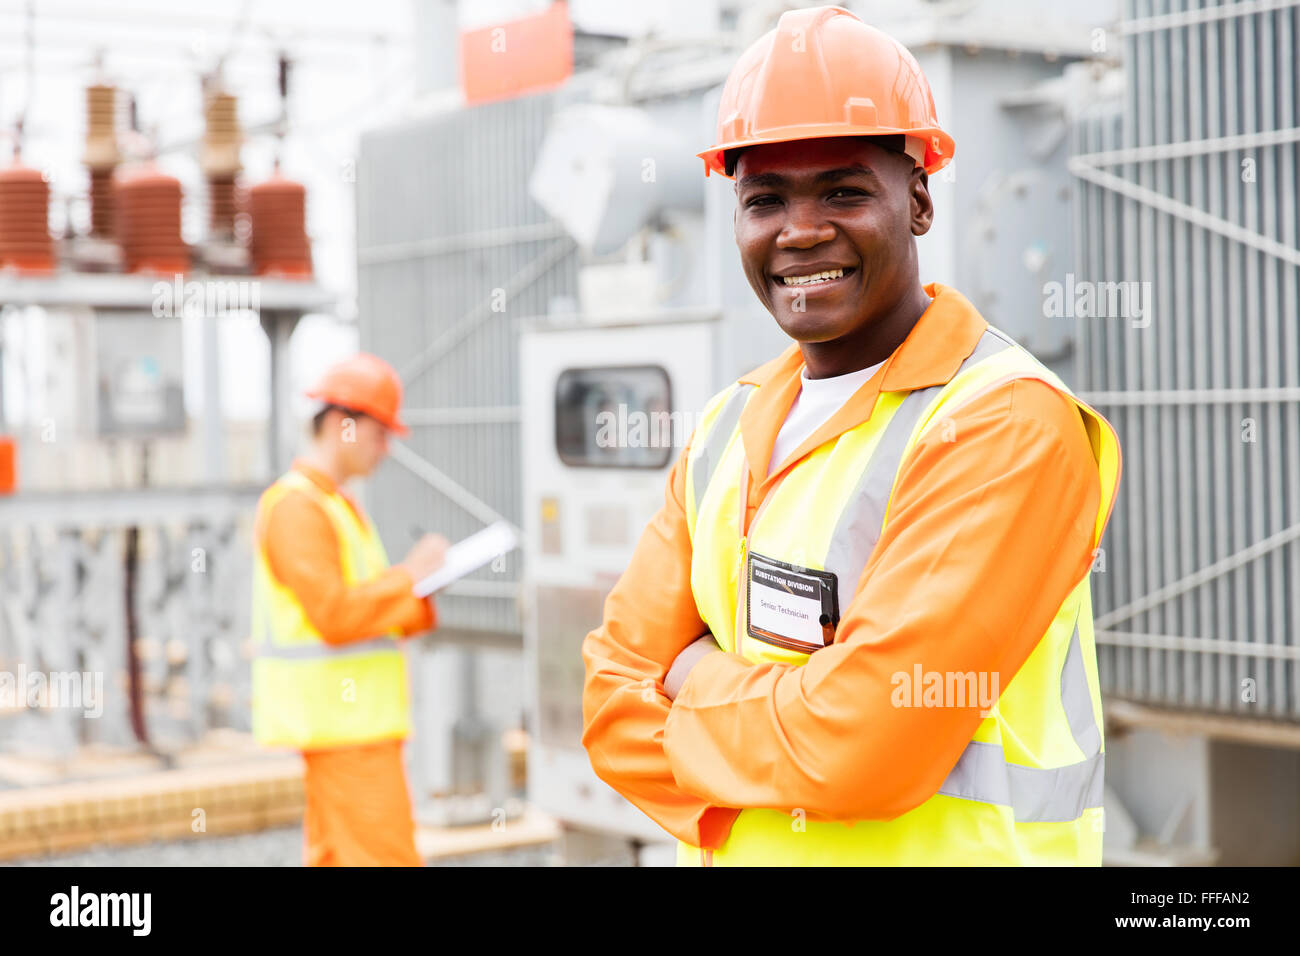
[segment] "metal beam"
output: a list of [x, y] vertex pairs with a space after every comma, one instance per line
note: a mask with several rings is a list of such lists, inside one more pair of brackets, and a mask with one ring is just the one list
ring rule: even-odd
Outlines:
[[101, 528], [151, 524], [179, 519], [216, 520], [235, 514], [251, 514], [264, 488], [258, 485], [228, 485], [172, 488], [162, 487], [123, 489], [79, 490], [75, 492], [22, 492], [9, 496], [0, 496], [0, 524], [15, 526], [24, 525], [39, 525]]
[[[412, 382], [442, 358], [457, 344], [489, 317], [497, 313], [492, 312], [488, 301], [484, 301], [472, 309], [459, 321], [444, 331], [401, 371], [401, 379], [409, 389]], [[507, 300], [542, 277], [547, 272], [572, 252], [574, 245], [572, 239], [565, 238], [557, 242], [510, 278], [504, 287], [505, 296]]]
[[406, 242], [382, 244], [358, 248], [357, 259], [360, 265], [412, 260], [473, 249], [481, 249], [560, 238], [567, 235], [556, 221], [500, 228]]
[[407, 424], [415, 426], [436, 426], [462, 424], [507, 424], [519, 422], [521, 415], [520, 406], [466, 406], [459, 407], [423, 408], [403, 409], [402, 418]]
[[1269, 388], [1209, 389], [1110, 391], [1080, 392], [1079, 397], [1089, 404], [1108, 407], [1154, 405], [1246, 404], [1264, 402], [1300, 402], [1300, 388], [1293, 387]]
[[1123, 36], [1195, 25], [1284, 9], [1300, 5], [1300, 0], [1242, 0], [1242, 2], [1225, 4], [1191, 11], [1145, 17], [1120, 22], [1119, 31]]
[[465, 511], [486, 524], [502, 521], [508, 523], [519, 534], [519, 529], [505, 517], [402, 442], [393, 440], [390, 444], [390, 458], [410, 471]]
[[1286, 245], [1184, 203], [1171, 199], [1156, 192], [1095, 168], [1072, 157], [1067, 164], [1069, 171], [1074, 175], [1154, 209], [1188, 222], [1292, 265], [1300, 266], [1300, 250]]
[[1095, 626], [1099, 629], [1109, 628], [1113, 624], [1130, 619], [1167, 601], [1241, 567], [1292, 541], [1300, 539], [1300, 524], [1296, 524], [1225, 558], [1096, 618]]
[[1105, 151], [1075, 155], [1073, 160], [1095, 167], [1186, 158], [1225, 152], [1272, 147], [1300, 141], [1300, 128], [1288, 128], [1226, 137], [1219, 137]]
[[[175, 279], [131, 274], [66, 273], [49, 277], [0, 276], [0, 303], [45, 306], [81, 305], [97, 308], [137, 309], [149, 316], [160, 296], [159, 286], [174, 286]], [[337, 295], [312, 281], [298, 281], [251, 276], [192, 272], [184, 274], [182, 288], [191, 284], [245, 284], [256, 287], [256, 305], [262, 310], [305, 313], [331, 311], [337, 300]], [[229, 314], [243, 314], [248, 309], [234, 308]]]
[[1109, 733], [1116, 729], [1135, 727], [1154, 729], [1176, 734], [1200, 735], [1213, 738], [1234, 740], [1258, 745], [1300, 748], [1300, 726], [1275, 720], [1259, 719], [1235, 714], [1231, 716], [1164, 709], [1148, 706], [1131, 701], [1106, 696], [1103, 701], [1103, 712]]
[[1300, 661], [1300, 646], [1268, 644], [1250, 641], [1238, 641], [1190, 636], [1160, 635], [1136, 632], [1099, 630], [1094, 635], [1098, 643], [1116, 646], [1204, 653], [1218, 653], [1253, 657]]

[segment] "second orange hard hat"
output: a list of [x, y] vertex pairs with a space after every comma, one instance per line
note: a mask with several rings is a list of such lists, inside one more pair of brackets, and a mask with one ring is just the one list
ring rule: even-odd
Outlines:
[[331, 366], [307, 393], [308, 397], [364, 413], [374, 418], [401, 436], [409, 434], [409, 429], [399, 416], [403, 391], [400, 379], [395, 369], [383, 359], [368, 353], [358, 353]]
[[763, 144], [827, 137], [903, 135], [919, 142], [914, 159], [932, 175], [950, 162], [956, 147], [952, 138], [939, 127], [930, 87], [916, 60], [903, 45], [841, 7], [827, 6], [785, 12], [776, 27], [747, 48], [729, 74], [720, 101], [716, 144], [699, 154], [707, 170], [731, 178], [724, 165], [727, 150]]

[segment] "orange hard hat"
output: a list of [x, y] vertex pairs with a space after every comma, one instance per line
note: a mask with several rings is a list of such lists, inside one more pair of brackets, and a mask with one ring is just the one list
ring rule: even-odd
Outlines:
[[930, 174], [950, 163], [956, 147], [952, 138], [939, 127], [930, 87], [916, 60], [902, 44], [841, 7], [827, 6], [785, 12], [776, 26], [747, 49], [730, 72], [719, 103], [717, 143], [697, 155], [705, 161], [706, 176], [712, 171], [732, 179], [725, 167], [725, 151], [754, 145], [829, 137], [903, 135], [917, 144], [907, 152]]
[[364, 413], [374, 418], [399, 435], [409, 435], [409, 428], [398, 418], [403, 391], [400, 379], [395, 369], [383, 359], [368, 353], [359, 353], [332, 365], [306, 394], [308, 397]]

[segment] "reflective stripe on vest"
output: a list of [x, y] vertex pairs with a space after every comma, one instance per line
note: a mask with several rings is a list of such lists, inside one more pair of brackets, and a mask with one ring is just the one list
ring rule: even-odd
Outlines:
[[[790, 817], [777, 811], [743, 810], [727, 843], [713, 854], [714, 862], [847, 862], [851, 863], [1010, 862], [1100, 862], [1100, 817], [1104, 760], [1092, 625], [1090, 575], [1085, 575], [1062, 603], [1053, 622], [978, 729], [934, 796], [917, 808], [891, 821], [857, 821], [853, 827], [813, 821], [790, 843]], [[1001, 332], [990, 327], [948, 383], [905, 393], [881, 392], [871, 418], [803, 457], [768, 494], [742, 536], [745, 462], [738, 426], [741, 409], [756, 388], [726, 390], [708, 405], [696, 440], [706, 452], [687, 460], [687, 513], [693, 545], [692, 585], [700, 613], [723, 647], [756, 662], [804, 663], [809, 655], [747, 637], [743, 601], [737, 598], [746, 569], [735, 567], [749, 551], [836, 574], [841, 614], [846, 612], [889, 518], [889, 507], [901, 466], [925, 434], [948, 425], [952, 411], [1011, 378], [1038, 378], [1077, 403], [1099, 470], [1102, 489], [1094, 548], [1108, 516], [1118, 478], [1118, 448], [1110, 424], [1077, 399], [1057, 377]]]
[[1100, 807], [1102, 799], [1104, 754], [1098, 754], [1077, 764], [1048, 770], [1031, 768], [1008, 763], [1000, 746], [972, 741], [967, 747], [937, 793], [974, 801], [1010, 807], [1017, 822], [1071, 822], [1080, 817], [1086, 809]]
[[[307, 749], [352, 745], [406, 736], [409, 731], [408, 689], [404, 655], [393, 633], [335, 645], [326, 642], [312, 624], [297, 596], [273, 576], [263, 548], [256, 553], [253, 588], [254, 595], [253, 730], [259, 744]], [[373, 525], [357, 516], [341, 496], [327, 494], [305, 476], [291, 470], [269, 489], [258, 508], [268, 510], [290, 489], [310, 494], [328, 517], [338, 540], [340, 565], [344, 581], [351, 585], [373, 577], [387, 567], [387, 558]]]
[[743, 408], [755, 387], [751, 384], [737, 383], [732, 388], [710, 432], [709, 439], [699, 453], [695, 470], [695, 489], [697, 502], [702, 499], [704, 491], [712, 474], [736, 428]]
[[706, 435], [706, 440], [696, 448], [692, 449], [693, 496], [688, 503], [688, 526], [694, 527], [694, 511], [702, 500], [709, 481], [736, 433], [742, 411], [749, 397], [757, 389], [753, 384], [736, 383], [715, 402], [704, 410], [699, 427]]
[[[839, 575], [838, 588], [841, 613], [849, 606], [856, 589], [856, 585], [881, 535], [887, 506], [898, 473], [917, 427], [926, 411], [938, 398], [945, 386], [934, 386], [909, 392], [891, 418], [833, 532], [827, 558], [827, 566], [842, 567], [848, 572]], [[971, 355], [962, 363], [954, 377], [977, 363], [1010, 347], [1006, 339], [991, 329], [984, 333]]]

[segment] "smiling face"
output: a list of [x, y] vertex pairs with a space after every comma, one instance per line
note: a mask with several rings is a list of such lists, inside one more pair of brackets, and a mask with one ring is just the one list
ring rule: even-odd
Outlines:
[[933, 210], [924, 176], [908, 156], [888, 150], [865, 138], [840, 137], [747, 147], [740, 155], [736, 169], [735, 234], [743, 266], [752, 288], [785, 333], [801, 344], [813, 378], [867, 367], [889, 356], [929, 302], [919, 284], [914, 236], [923, 235], [931, 225]]

